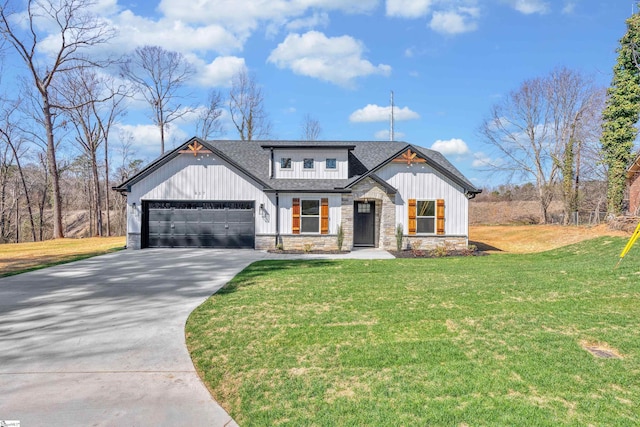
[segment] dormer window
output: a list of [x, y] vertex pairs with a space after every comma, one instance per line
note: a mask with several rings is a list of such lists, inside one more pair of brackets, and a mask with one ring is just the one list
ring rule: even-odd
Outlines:
[[281, 169], [291, 169], [292, 167], [292, 163], [291, 158], [281, 158], [280, 161], [280, 165]]
[[336, 169], [337, 167], [337, 162], [335, 158], [327, 158], [326, 161], [326, 169]]
[[312, 158], [305, 158], [303, 161], [303, 168], [306, 169], [314, 169], [314, 159]]

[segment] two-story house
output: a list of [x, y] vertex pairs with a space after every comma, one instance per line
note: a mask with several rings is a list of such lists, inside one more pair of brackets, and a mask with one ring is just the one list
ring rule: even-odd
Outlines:
[[336, 249], [338, 228], [342, 227], [345, 249], [362, 246], [395, 249], [397, 227], [402, 227], [405, 247], [412, 245], [428, 249], [445, 243], [460, 248], [468, 244], [468, 200], [480, 192], [439, 152], [401, 142], [357, 141], [207, 141], [194, 138], [156, 160], [130, 179], [114, 188], [127, 196], [127, 246], [136, 249], [150, 247], [209, 247], [271, 249], [280, 245], [286, 249]]

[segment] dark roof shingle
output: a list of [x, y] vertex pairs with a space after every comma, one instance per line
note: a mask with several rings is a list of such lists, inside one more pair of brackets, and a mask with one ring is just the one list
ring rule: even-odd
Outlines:
[[[387, 142], [375, 141], [258, 141], [216, 140], [201, 142], [265, 186], [265, 190], [278, 191], [342, 191], [367, 176], [373, 175], [378, 169], [393, 159], [396, 155], [409, 148], [423, 156], [437, 169], [454, 180], [470, 193], [480, 192], [440, 152], [398, 141]], [[312, 179], [308, 180], [274, 179], [269, 176], [270, 148], [279, 148], [303, 147], [344, 148], [350, 150], [349, 159], [349, 179]], [[122, 191], [168, 161], [193, 140], [191, 140], [174, 150], [157, 159], [139, 173], [114, 189]]]

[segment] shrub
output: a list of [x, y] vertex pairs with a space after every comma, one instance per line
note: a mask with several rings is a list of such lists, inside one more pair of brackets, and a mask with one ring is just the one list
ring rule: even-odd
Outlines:
[[420, 257], [423, 256], [423, 251], [420, 249], [422, 245], [422, 241], [420, 240], [415, 240], [410, 243], [412, 252], [416, 257]]
[[398, 223], [396, 229], [396, 240], [397, 252], [402, 251], [403, 247], [403, 225], [400, 223]]
[[344, 238], [344, 232], [342, 224], [339, 224], [337, 230], [337, 240], [338, 250], [341, 251], [342, 251], [343, 244]]
[[305, 243], [303, 249], [305, 253], [307, 253], [311, 252], [312, 248], [312, 245], [309, 243]]
[[434, 257], [446, 257], [449, 253], [449, 248], [445, 245], [438, 245], [431, 251], [431, 255]]

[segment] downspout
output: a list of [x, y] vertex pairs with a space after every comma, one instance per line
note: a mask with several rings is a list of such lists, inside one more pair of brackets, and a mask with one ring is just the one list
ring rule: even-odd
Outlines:
[[[279, 242], [280, 235], [279, 222], [280, 215], [279, 202], [279, 194], [276, 190], [275, 195], [275, 202], [276, 212], [275, 219], [276, 223], [275, 246], [277, 249]], [[274, 159], [274, 150], [272, 146], [270, 149], [270, 179], [273, 179], [275, 174], [274, 173], [275, 166]]]
[[272, 147], [270, 150], [270, 179], [273, 179], [274, 177], [274, 150]]
[[276, 228], [275, 245], [276, 249], [279, 243], [280, 232], [279, 227], [279, 219], [280, 215], [279, 206], [279, 194], [276, 190], [275, 196], [276, 200], [276, 216], [275, 214]]

